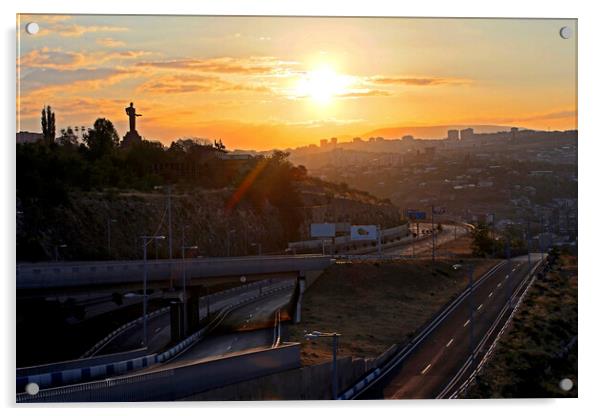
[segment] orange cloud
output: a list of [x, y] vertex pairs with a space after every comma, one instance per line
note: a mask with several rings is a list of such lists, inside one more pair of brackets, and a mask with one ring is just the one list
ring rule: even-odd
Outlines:
[[108, 47], [110, 48], [121, 47], [125, 46], [125, 42], [108, 37], [109, 38], [100, 38], [96, 40], [96, 43], [102, 46]]
[[70, 51], [64, 51], [59, 48], [51, 48], [45, 47], [40, 49], [36, 49], [29, 52], [18, 58], [17, 64], [23, 67], [52, 69], [63, 70], [73, 70], [88, 67], [97, 67], [110, 61], [129, 60], [138, 58], [149, 55], [151, 52], [141, 51], [113, 51], [109, 52], [103, 51], [92, 52]]
[[192, 92], [242, 92], [246, 91], [259, 92], [270, 92], [269, 88], [259, 85], [233, 83], [214, 76], [182, 74], [176, 75], [159, 75], [152, 78], [139, 86], [137, 91], [155, 94], [189, 93]]
[[163, 69], [170, 69], [189, 70], [201, 72], [210, 72], [231, 74], [262, 75], [280, 74], [289, 72], [298, 63], [287, 61], [279, 60], [273, 57], [253, 57], [243, 58], [221, 57], [220, 58], [200, 59], [191, 58], [185, 59], [139, 62], [136, 65], [140, 67], [149, 67]]
[[387, 77], [377, 76], [375, 77], [370, 77], [368, 81], [375, 84], [390, 85], [399, 85], [422, 86], [449, 85], [464, 85], [470, 83], [471, 81], [466, 79], [450, 78], [420, 77]]

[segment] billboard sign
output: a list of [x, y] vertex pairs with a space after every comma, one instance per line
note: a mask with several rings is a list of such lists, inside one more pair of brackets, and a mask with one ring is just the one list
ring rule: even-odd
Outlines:
[[406, 214], [407, 218], [408, 218], [412, 220], [426, 220], [426, 213], [425, 211], [407, 210]]
[[333, 223], [312, 223], [310, 227], [310, 234], [312, 238], [326, 238], [335, 237], [336, 231], [336, 225]]
[[376, 225], [355, 225], [351, 227], [351, 231], [350, 235], [352, 240], [377, 240], [378, 236], [378, 231]]

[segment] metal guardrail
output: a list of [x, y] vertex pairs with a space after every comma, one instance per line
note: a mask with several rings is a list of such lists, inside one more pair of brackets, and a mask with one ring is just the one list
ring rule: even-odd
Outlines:
[[[503, 316], [508, 312], [508, 308], [511, 307], [512, 309], [504, 324], [496, 336], [486, 352], [474, 370], [462, 384], [454, 391], [450, 393], [451, 390], [466, 371], [472, 362], [472, 356], [468, 359], [444, 389], [436, 398], [445, 398], [446, 395], [450, 398], [456, 398], [466, 390], [491, 356], [501, 337], [507, 329], [515, 314], [518, 308], [522, 303], [529, 289], [536, 279], [536, 271], [542, 264], [541, 259], [529, 272], [527, 276], [513, 293], [510, 299], [510, 305], [506, 303], [491, 326], [486, 334], [476, 347], [473, 353], [476, 356], [491, 336], [496, 327], [498, 327]], [[527, 286], [522, 292], [517, 301], [512, 305], [513, 301], [525, 285]]]
[[[340, 395], [337, 400], [348, 400], [353, 399], [365, 391], [386, 375], [407, 357], [419, 344], [447, 318], [470, 293], [471, 288], [468, 287], [459, 295], [438, 314], [433, 320], [422, 329], [419, 334], [415, 337], [387, 362], [380, 367], [374, 369], [352, 387]], [[505, 264], [505, 261], [501, 261], [473, 284], [473, 291], [484, 283], [490, 277], [501, 267]]]
[[[85, 358], [96, 355], [96, 353], [113, 339], [125, 331], [136, 325], [144, 321], [144, 316], [142, 316], [121, 326], [110, 333], [85, 352], [80, 358]], [[229, 295], [244, 292], [257, 286], [269, 285], [273, 283], [273, 279], [269, 279], [266, 281], [253, 282], [245, 285], [239, 286], [222, 291], [203, 297], [206, 301], [210, 301], [216, 298], [227, 298]], [[147, 319], [160, 315], [169, 311], [170, 310], [169, 306], [157, 310], [147, 315]]]
[[[133, 359], [89, 367], [72, 369], [60, 372], [31, 375], [17, 378], [17, 390], [23, 390], [28, 383], [36, 383], [42, 389], [57, 391], [63, 389], [70, 391], [71, 386], [48, 388], [59, 383], [65, 384], [70, 383], [76, 383], [87, 379], [108, 376], [121, 375], [131, 371], [140, 370], [154, 364], [166, 363], [172, 360], [202, 339], [203, 335], [212, 330], [232, 311], [247, 304], [274, 293], [293, 286], [293, 282], [279, 282], [276, 287], [268, 290], [260, 290], [257, 295], [247, 298], [221, 309], [217, 316], [207, 325], [166, 351], [159, 354], [151, 354]], [[19, 393], [16, 398], [19, 399], [19, 395], [29, 395], [25, 393]]]

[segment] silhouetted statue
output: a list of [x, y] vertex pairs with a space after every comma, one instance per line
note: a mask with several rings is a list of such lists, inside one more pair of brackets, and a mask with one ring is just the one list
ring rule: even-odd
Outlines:
[[140, 143], [142, 140], [141, 136], [138, 133], [136, 129], [136, 117], [140, 117], [142, 114], [137, 114], [132, 102], [131, 102], [129, 107], [125, 107], [125, 111], [129, 118], [129, 130], [126, 134], [123, 139], [122, 146], [127, 147], [135, 143]]
[[126, 113], [129, 117], [129, 121], [130, 131], [132, 132], [136, 132], [136, 117], [140, 117], [142, 115], [140, 114], [136, 114], [136, 110], [133, 106], [133, 103], [131, 102], [129, 107], [125, 108]]

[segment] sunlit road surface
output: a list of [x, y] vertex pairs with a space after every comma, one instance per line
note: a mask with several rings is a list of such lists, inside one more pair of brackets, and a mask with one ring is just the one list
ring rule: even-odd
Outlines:
[[[470, 295], [432, 332], [422, 342], [402, 363], [399, 367], [392, 371], [382, 383], [360, 396], [360, 399], [382, 398], [393, 399], [435, 399], [446, 387], [462, 367], [470, 356], [471, 344], [470, 330], [471, 326], [470, 313]], [[509, 296], [526, 276], [528, 272], [527, 256], [510, 260], [510, 266], [505, 264], [484, 281], [473, 293], [474, 345], [478, 344], [485, 336], [502, 310]], [[539, 255], [531, 255], [533, 263], [539, 259]]]
[[[411, 255], [427, 254], [431, 252], [432, 248], [432, 236], [431, 235], [418, 239], [414, 243], [414, 248], [411, 243], [401, 246], [383, 250], [383, 254], [390, 255], [413, 256]], [[452, 241], [457, 237], [462, 236], [468, 232], [465, 227], [449, 225], [443, 224], [441, 232], [437, 233], [435, 238], [436, 246], [439, 246], [448, 242]], [[430, 228], [430, 224], [424, 227]], [[411, 230], [415, 230], [415, 226], [413, 226]]]
[[[289, 290], [282, 290], [259, 300], [232, 311], [221, 324], [221, 328], [238, 329], [238, 331], [233, 333], [210, 336], [204, 339], [177, 357], [176, 361], [179, 362], [224, 356], [233, 353], [257, 347], [268, 347], [272, 345], [274, 316], [275, 312], [289, 304], [294, 292], [294, 286]], [[267, 326], [269, 329], [249, 330], [254, 328]]]
[[[147, 322], [148, 352], [158, 352], [164, 349], [171, 341], [171, 320], [169, 311], [149, 318]], [[95, 355], [101, 355], [132, 350], [139, 348], [143, 345], [142, 341], [143, 335], [143, 324], [140, 322], [117, 336], [96, 352]], [[248, 296], [247, 291], [234, 298], [228, 298], [215, 301], [211, 303], [211, 310], [214, 312], [232, 303], [237, 300]], [[203, 298], [200, 298], [199, 317], [202, 320], [206, 315], [206, 307]], [[277, 293], [281, 296], [288, 293], [290, 298], [293, 288], [289, 291], [285, 290]], [[224, 323], [231, 322], [230, 320], [225, 320]], [[280, 285], [284, 281], [275, 284]], [[272, 298], [269, 296], [266, 301]]]

